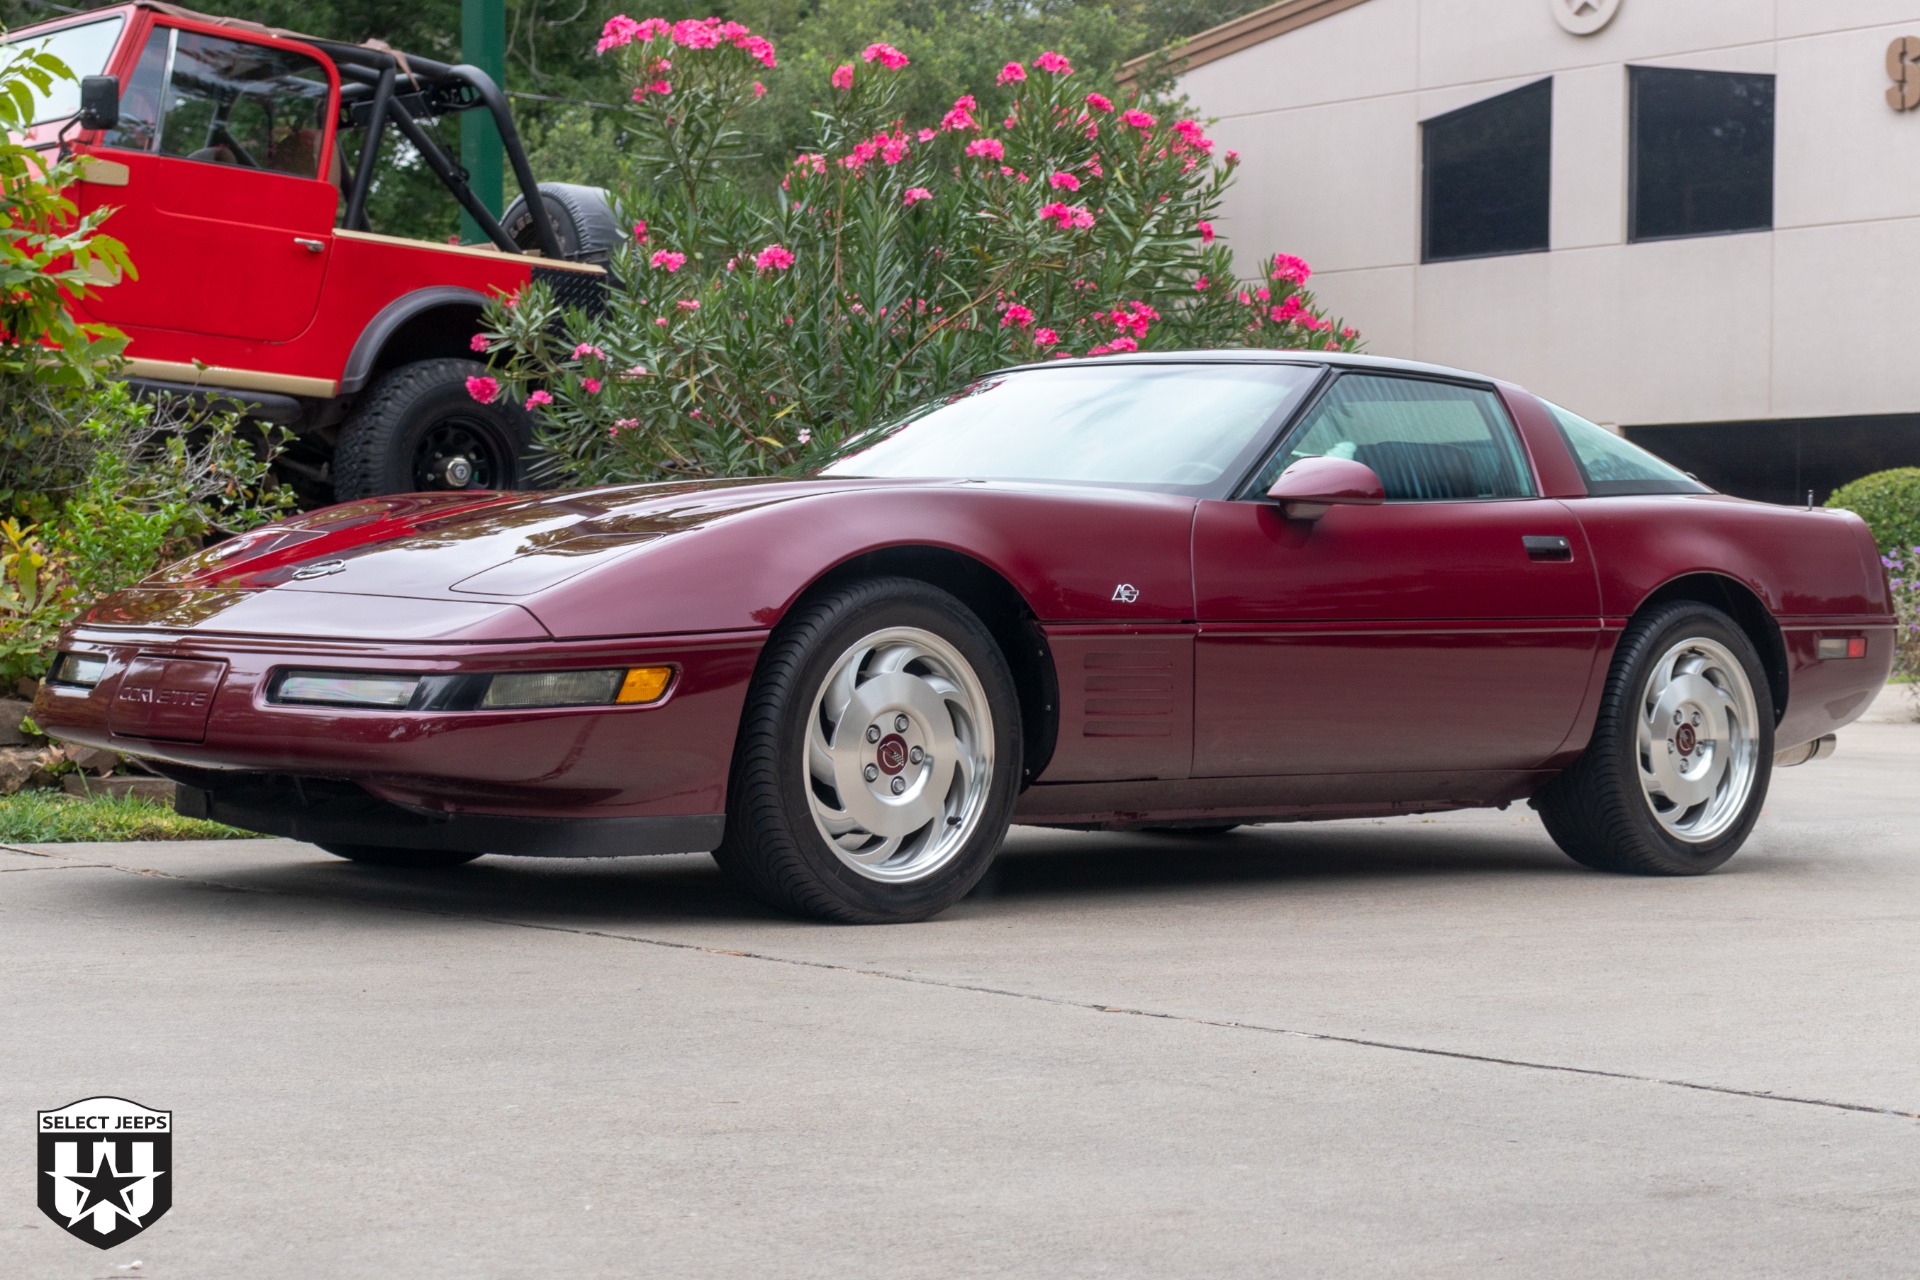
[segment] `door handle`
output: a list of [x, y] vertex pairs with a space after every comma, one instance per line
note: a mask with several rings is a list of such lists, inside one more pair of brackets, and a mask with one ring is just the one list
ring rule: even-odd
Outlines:
[[1529, 558], [1536, 561], [1571, 561], [1573, 557], [1570, 540], [1563, 536], [1526, 535], [1521, 538]]
[[309, 253], [316, 254], [323, 252], [325, 245], [324, 241], [317, 239], [295, 237], [293, 243], [298, 246], [306, 249]]

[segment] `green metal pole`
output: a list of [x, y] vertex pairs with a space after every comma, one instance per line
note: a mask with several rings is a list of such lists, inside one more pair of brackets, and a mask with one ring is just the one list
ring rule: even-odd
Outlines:
[[[460, 154], [472, 191], [497, 218], [503, 210], [504, 159], [501, 139], [491, 116], [483, 108], [460, 113]], [[461, 60], [484, 71], [505, 89], [505, 0], [462, 0]], [[461, 215], [461, 238], [464, 243], [484, 242], [486, 238], [472, 218], [463, 211]]]

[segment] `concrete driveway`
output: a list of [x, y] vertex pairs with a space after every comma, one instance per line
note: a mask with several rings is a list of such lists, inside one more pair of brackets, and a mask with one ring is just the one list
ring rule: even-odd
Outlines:
[[[1255, 829], [1209, 840], [1018, 831], [984, 891], [934, 923], [894, 928], [833, 928], [775, 919], [736, 894], [704, 857], [568, 863], [490, 858], [450, 872], [377, 872], [290, 842], [55, 846], [0, 852], [0, 1122], [0, 1275], [40, 1277], [1019, 1276], [1891, 1276], [1920, 1266], [1920, 724], [1849, 729], [1834, 760], [1776, 774], [1771, 807], [1750, 847], [1719, 875], [1668, 881], [1600, 876], [1562, 858], [1527, 811]], [[34, 1112], [100, 1093], [174, 1112], [174, 1209], [144, 1235], [106, 1254], [70, 1238], [34, 1208]]]

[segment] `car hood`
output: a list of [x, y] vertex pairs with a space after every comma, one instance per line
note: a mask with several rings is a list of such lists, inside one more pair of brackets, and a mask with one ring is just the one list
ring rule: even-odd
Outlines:
[[[536, 638], [547, 632], [513, 603], [675, 537], [773, 506], [863, 490], [920, 486], [951, 487], [961, 481], [729, 479], [611, 487], [556, 493], [402, 494], [341, 504], [261, 527], [189, 557], [95, 607], [82, 620], [98, 625], [392, 638], [431, 634], [468, 639]], [[349, 608], [342, 596], [391, 601], [378, 607]], [[425, 611], [401, 601], [445, 601], [445, 607]]]

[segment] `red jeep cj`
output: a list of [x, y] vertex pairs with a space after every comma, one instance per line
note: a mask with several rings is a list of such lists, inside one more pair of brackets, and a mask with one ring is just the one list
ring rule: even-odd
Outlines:
[[[216, 397], [295, 431], [308, 486], [344, 499], [411, 490], [512, 488], [521, 485], [531, 421], [516, 405], [478, 405], [465, 391], [466, 378], [484, 372], [469, 348], [485, 297], [543, 279], [561, 300], [596, 306], [606, 285], [605, 260], [623, 232], [604, 191], [565, 184], [536, 185], [500, 88], [479, 69], [190, 13], [163, 3], [137, 3], [22, 29], [8, 41], [42, 43], [83, 79], [56, 87], [27, 138], [36, 147], [67, 145], [84, 159], [77, 198], [83, 210], [114, 206], [107, 230], [126, 243], [138, 273], [74, 307], [80, 318], [114, 325], [130, 336], [128, 376], [145, 391]], [[460, 246], [375, 234], [366, 210], [387, 126], [398, 132], [493, 241], [489, 246]], [[521, 193], [500, 220], [490, 214], [421, 122], [474, 108], [492, 113]]]

